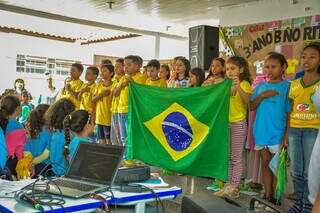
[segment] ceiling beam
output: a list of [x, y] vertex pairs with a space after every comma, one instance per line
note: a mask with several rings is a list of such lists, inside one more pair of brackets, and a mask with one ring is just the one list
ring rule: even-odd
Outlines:
[[121, 26], [106, 23], [88, 20], [77, 18], [51, 13], [41, 11], [22, 7], [11, 5], [0, 3], [0, 10], [8, 11], [10, 12], [33, 16], [43, 18], [60, 21], [90, 26], [108, 29], [121, 31], [135, 33], [139, 34], [155, 36], [160, 35], [160, 37], [164, 37], [172, 39], [181, 40], [185, 40], [189, 39], [187, 37], [171, 34], [146, 30], [139, 29]]

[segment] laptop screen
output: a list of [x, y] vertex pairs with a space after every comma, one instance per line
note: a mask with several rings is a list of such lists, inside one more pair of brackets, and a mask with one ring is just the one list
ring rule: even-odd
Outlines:
[[67, 172], [66, 177], [79, 179], [80, 180], [92, 181], [98, 183], [109, 185], [111, 185], [115, 176], [117, 170], [121, 160], [122, 160], [123, 148], [122, 146], [106, 145], [102, 145], [95, 143], [80, 143], [78, 147], [77, 151], [71, 162]]

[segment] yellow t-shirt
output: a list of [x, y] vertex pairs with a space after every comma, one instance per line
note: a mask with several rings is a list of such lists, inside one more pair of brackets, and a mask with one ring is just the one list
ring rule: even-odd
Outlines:
[[[236, 94], [236, 95], [230, 97], [229, 119], [229, 122], [238, 122], [243, 120], [246, 118], [247, 114], [248, 105], [244, 102], [243, 101], [238, 91]], [[252, 89], [250, 83], [247, 81], [241, 81], [240, 86], [240, 87], [243, 91], [247, 93], [252, 94]]]
[[86, 110], [87, 111], [91, 113], [95, 112], [94, 111], [94, 106], [92, 100], [94, 87], [96, 86], [96, 83], [94, 83], [90, 85], [87, 84], [89, 83], [84, 83], [86, 84], [83, 84], [82, 88], [84, 88], [88, 86], [90, 89], [90, 91], [83, 93], [80, 100], [80, 109]]
[[147, 79], [145, 84], [151, 86], [161, 87], [166, 88], [167, 86], [167, 84], [165, 80], [164, 79], [160, 79], [156, 80]]
[[[109, 126], [111, 125], [111, 92], [110, 94], [110, 95], [102, 97], [101, 99], [96, 102], [96, 110], [95, 114], [96, 116], [95, 123], [100, 125]], [[106, 86], [102, 83], [100, 83], [96, 85], [93, 91], [93, 95], [95, 96], [100, 94], [104, 91], [106, 90], [110, 90], [111, 91], [114, 83], [108, 86]]]
[[[63, 91], [60, 97], [61, 98], [66, 98], [73, 102], [75, 106], [76, 110], [80, 108], [80, 102], [76, 97], [72, 96], [69, 92], [65, 90], [66, 91]], [[72, 80], [70, 81], [70, 85], [71, 89], [75, 92], [79, 92], [83, 85], [83, 81], [79, 79], [77, 80]]]
[[[118, 108], [119, 98], [121, 97], [117, 96], [118, 97], [113, 96], [112, 99], [111, 109], [111, 113], [113, 114], [118, 112]], [[119, 84], [119, 82], [125, 77], [123, 76], [122, 76], [119, 78], [114, 77], [113, 80], [114, 84], [112, 85], [114, 85], [112, 89], [112, 90], [116, 88]]]
[[[128, 101], [129, 91], [128, 87], [126, 87], [121, 90], [120, 95], [118, 107], [118, 113], [128, 113]], [[132, 76], [133, 81], [140, 84], [145, 84], [146, 78], [146, 76], [139, 72]], [[127, 79], [125, 78], [124, 78], [118, 83], [120, 84]]]
[[316, 112], [314, 104], [311, 97], [315, 94], [316, 89], [320, 87], [320, 80], [308, 86], [303, 83], [302, 77], [291, 82], [289, 94], [289, 98], [293, 100], [293, 106], [292, 111], [290, 115], [290, 127], [299, 128], [320, 128], [320, 115]]

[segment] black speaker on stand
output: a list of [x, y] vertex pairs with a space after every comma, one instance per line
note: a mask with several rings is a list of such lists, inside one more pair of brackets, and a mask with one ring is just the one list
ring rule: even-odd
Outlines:
[[208, 70], [210, 66], [212, 59], [218, 57], [219, 55], [219, 29], [220, 28], [211, 26], [201, 25], [202, 26], [197, 26], [189, 28], [189, 57], [192, 69], [194, 67], [199, 67], [205, 70]]

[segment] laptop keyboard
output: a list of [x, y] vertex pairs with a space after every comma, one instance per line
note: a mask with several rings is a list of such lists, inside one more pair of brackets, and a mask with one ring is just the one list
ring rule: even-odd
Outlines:
[[67, 180], [58, 179], [58, 180], [53, 181], [59, 186], [75, 189], [76, 189], [80, 191], [91, 191], [91, 190], [99, 188], [98, 186], [90, 185], [78, 182], [71, 181]]

